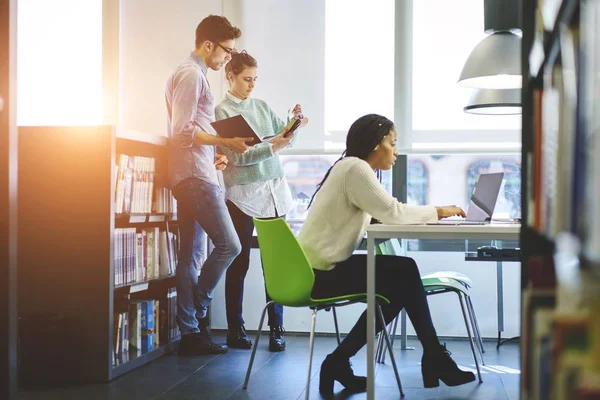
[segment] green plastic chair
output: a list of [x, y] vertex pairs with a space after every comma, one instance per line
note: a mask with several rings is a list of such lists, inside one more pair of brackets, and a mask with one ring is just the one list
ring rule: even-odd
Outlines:
[[[248, 367], [243, 389], [247, 388], [267, 309], [272, 302], [289, 307], [309, 307], [312, 311], [312, 319], [310, 336], [308, 370], [306, 382], [306, 399], [309, 399], [311, 370], [313, 353], [316, 316], [318, 311], [324, 309], [332, 309], [338, 344], [340, 343], [340, 337], [335, 308], [366, 301], [366, 293], [359, 293], [331, 298], [315, 299], [311, 297], [315, 277], [310, 263], [304, 251], [286, 222], [283, 218], [265, 220], [253, 218], [256, 229], [263, 266], [266, 289], [272, 300], [266, 304], [262, 312], [256, 337]], [[400, 378], [392, 351], [392, 346], [387, 329], [383, 330], [401, 396], [404, 396]], [[386, 326], [380, 303], [389, 304], [389, 300], [383, 296], [377, 295], [377, 314], [382, 326]]]
[[[427, 296], [446, 293], [454, 293], [458, 296], [474, 360], [480, 384], [482, 380], [479, 365], [475, 351], [475, 346], [477, 348], [481, 357], [481, 361], [484, 366], [483, 355], [483, 344], [471, 299], [469, 294], [469, 290], [472, 285], [472, 281], [466, 275], [452, 271], [441, 271], [424, 275], [421, 278]], [[376, 359], [380, 362], [384, 362], [384, 355], [382, 349], [383, 344], [380, 340], [377, 347], [377, 354]], [[391, 344], [393, 345], [395, 335], [398, 322], [396, 318], [391, 335]], [[467, 313], [469, 318], [475, 339], [476, 346], [471, 335], [471, 331], [467, 317]]]

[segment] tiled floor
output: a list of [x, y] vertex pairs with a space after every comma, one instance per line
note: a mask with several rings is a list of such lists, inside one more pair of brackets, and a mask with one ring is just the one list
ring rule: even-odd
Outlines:
[[[88, 399], [93, 400], [108, 399], [181, 400], [188, 399], [217, 400], [231, 399], [290, 400], [303, 399], [308, 357], [308, 337], [288, 334], [286, 338], [288, 344], [287, 351], [280, 353], [268, 353], [266, 337], [261, 339], [248, 389], [243, 391], [242, 387], [250, 354], [247, 350], [230, 350], [228, 354], [217, 356], [204, 356], [185, 358], [169, 355], [130, 373], [108, 384], [77, 387], [41, 392], [23, 392], [19, 394], [18, 400]], [[482, 368], [483, 384], [473, 383], [453, 388], [442, 385], [434, 389], [423, 389], [420, 371], [421, 347], [417, 340], [408, 340], [417, 349], [404, 351], [395, 348], [395, 352], [406, 399], [444, 399], [517, 400], [519, 396], [519, 346], [513, 343], [504, 344], [497, 352], [494, 342], [486, 342], [485, 364]], [[335, 337], [316, 337], [310, 392], [310, 399], [321, 399], [318, 390], [318, 375], [320, 364], [324, 358], [335, 346]], [[391, 363], [377, 366], [376, 385], [376, 399], [400, 399]], [[468, 342], [460, 340], [445, 341], [456, 362], [464, 369], [475, 369]], [[352, 361], [356, 374], [364, 374], [366, 370], [366, 353], [364, 349]], [[346, 394], [340, 384], [336, 383], [337, 399], [366, 399], [366, 394]], [[215, 335], [216, 342], [224, 342], [224, 335]]]

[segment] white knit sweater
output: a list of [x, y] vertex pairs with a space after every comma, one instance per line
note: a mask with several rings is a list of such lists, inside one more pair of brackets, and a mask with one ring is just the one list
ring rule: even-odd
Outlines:
[[376, 218], [385, 224], [420, 224], [437, 221], [437, 212], [434, 206], [413, 206], [401, 203], [385, 191], [378, 180], [373, 170], [367, 162], [355, 157], [346, 157], [338, 162], [332, 169], [329, 176], [317, 194], [298, 237], [299, 242], [303, 247], [313, 268], [321, 270], [332, 270], [336, 263], [348, 259], [359, 244], [372, 217]]

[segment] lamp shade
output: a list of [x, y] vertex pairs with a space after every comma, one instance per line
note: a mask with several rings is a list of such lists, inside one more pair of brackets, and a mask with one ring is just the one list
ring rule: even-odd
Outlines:
[[474, 114], [493, 115], [514, 115], [522, 113], [521, 102], [521, 89], [475, 89], [472, 95], [464, 109], [466, 113]]
[[509, 31], [502, 31], [493, 33], [485, 38], [473, 49], [464, 66], [458, 82], [459, 85], [464, 87], [484, 89], [514, 89], [521, 88], [522, 84], [521, 69], [521, 37]]

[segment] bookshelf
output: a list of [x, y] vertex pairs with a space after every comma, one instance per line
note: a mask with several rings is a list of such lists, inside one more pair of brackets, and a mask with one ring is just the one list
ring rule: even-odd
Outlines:
[[[171, 231], [176, 238], [177, 218], [171, 212], [117, 213], [116, 198], [119, 154], [154, 159], [154, 189], [146, 189], [144, 198], [152, 197], [153, 190], [166, 186], [167, 151], [165, 138], [133, 131], [119, 131], [113, 126], [91, 126], [87, 127], [19, 127], [19, 230], [18, 234], [20, 345], [21, 383], [30, 386], [59, 385], [109, 381], [176, 349], [178, 336], [159, 331], [161, 340], [152, 350], [144, 352], [131, 347], [123, 349], [123, 357], [115, 355], [116, 332], [115, 317], [128, 310], [132, 302], [159, 299], [160, 306], [175, 286], [175, 277], [162, 274], [133, 280], [131, 276], [116, 286], [115, 281], [120, 266], [137, 268], [134, 258], [136, 238], [142, 231], [156, 229]], [[126, 247], [119, 240], [118, 230], [128, 230], [133, 235], [124, 256], [130, 263], [123, 263], [118, 254]], [[176, 245], [170, 244], [169, 251], [176, 252]], [[43, 367], [46, 375], [38, 374]]]
[[523, 78], [522, 101], [523, 109], [522, 132], [522, 217], [524, 222], [521, 233], [522, 271], [521, 399], [585, 399], [600, 398], [600, 258], [598, 247], [600, 240], [599, 168], [600, 148], [596, 143], [600, 140], [598, 108], [600, 104], [598, 81], [600, 69], [599, 38], [600, 2], [580, 0], [538, 0], [523, 2], [523, 32], [522, 55]]

